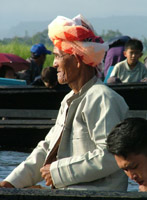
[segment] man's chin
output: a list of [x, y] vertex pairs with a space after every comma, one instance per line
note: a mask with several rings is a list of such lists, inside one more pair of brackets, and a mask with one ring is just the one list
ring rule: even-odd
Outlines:
[[62, 85], [66, 84], [68, 83], [63, 82], [65, 83], [61, 82], [63, 83], [58, 83]]
[[68, 83], [64, 80], [62, 80], [58, 79], [58, 83], [62, 85], [66, 84]]

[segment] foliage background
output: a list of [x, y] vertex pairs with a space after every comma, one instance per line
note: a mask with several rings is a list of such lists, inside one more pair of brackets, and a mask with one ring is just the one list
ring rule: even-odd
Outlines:
[[[34, 35], [35, 36], [29, 37], [28, 38], [27, 33], [25, 37], [21, 37], [7, 38], [0, 40], [0, 53], [10, 53], [15, 54], [25, 59], [29, 58], [30, 56], [30, 49], [33, 44], [39, 43], [43, 43], [46, 47], [48, 49], [52, 51], [53, 47], [52, 43], [48, 37], [48, 30], [44, 30], [43, 32], [39, 32]], [[108, 30], [106, 33], [104, 30], [100, 36], [104, 39], [102, 40], [106, 41], [113, 38], [118, 36], [122, 36], [122, 34], [119, 30], [113, 31], [115, 30]], [[147, 55], [147, 38], [143, 38], [142, 43], [143, 41], [144, 49], [144, 53], [140, 60], [142, 62], [144, 62], [144, 59]], [[53, 55], [47, 55], [47, 58], [45, 62], [44, 67], [48, 66], [52, 66], [53, 62]]]

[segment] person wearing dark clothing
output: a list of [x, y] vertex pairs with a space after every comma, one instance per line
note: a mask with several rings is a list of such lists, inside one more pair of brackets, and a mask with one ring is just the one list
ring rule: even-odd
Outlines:
[[15, 72], [13, 68], [7, 65], [2, 65], [0, 68], [0, 77], [4, 78], [8, 78], [15, 79], [16, 77], [16, 76]]
[[48, 67], [43, 68], [43, 69], [40, 76], [36, 77], [32, 84], [30, 85], [39, 86], [44, 86], [51, 89], [59, 90], [63, 89], [70, 90], [67, 84], [63, 85], [59, 84], [57, 80], [57, 69], [53, 67], [50, 66]]
[[46, 59], [46, 55], [49, 54], [51, 54], [51, 51], [47, 50], [45, 46], [43, 44], [39, 43], [40, 44], [36, 44], [32, 46], [30, 52], [31, 50], [31, 57], [28, 59], [27, 60], [30, 64], [30, 65], [29, 69], [24, 72], [23, 77], [20, 78], [27, 80], [27, 84], [31, 84], [35, 79], [38, 76], [40, 76], [43, 68], [43, 65]]
[[51, 66], [47, 67], [43, 68], [43, 69], [40, 76], [36, 77], [32, 84], [31, 85], [41, 86], [45, 86], [49, 88], [54, 88], [57, 84], [58, 83], [57, 80], [57, 69], [53, 67], [49, 67]]

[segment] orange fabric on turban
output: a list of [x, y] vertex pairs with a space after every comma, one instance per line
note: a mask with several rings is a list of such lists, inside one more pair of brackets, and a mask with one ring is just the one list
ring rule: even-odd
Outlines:
[[108, 48], [108, 45], [104, 43], [101, 37], [95, 36], [93, 28], [90, 23], [86, 20], [80, 15], [72, 19], [69, 19], [62, 16], [59, 16], [49, 24], [48, 28], [49, 30], [48, 34], [54, 45], [61, 50], [69, 54], [75, 54], [79, 55], [84, 63], [94, 67], [97, 67], [101, 62], [104, 56], [105, 52]]

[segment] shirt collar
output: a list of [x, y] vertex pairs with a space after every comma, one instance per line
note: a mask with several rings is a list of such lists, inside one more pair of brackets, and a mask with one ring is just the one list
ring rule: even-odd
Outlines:
[[97, 82], [98, 78], [95, 76], [93, 77], [86, 83], [85, 83], [78, 93], [76, 94], [73, 92], [71, 97], [67, 99], [67, 104], [70, 105], [72, 101], [76, 99], [86, 92], [90, 87], [91, 89], [91, 86], [95, 84]]
[[127, 59], [125, 60], [126, 62], [126, 66], [128, 71], [136, 71], [138, 67], [139, 61], [137, 62], [136, 66], [132, 69], [131, 70], [128, 64]]

